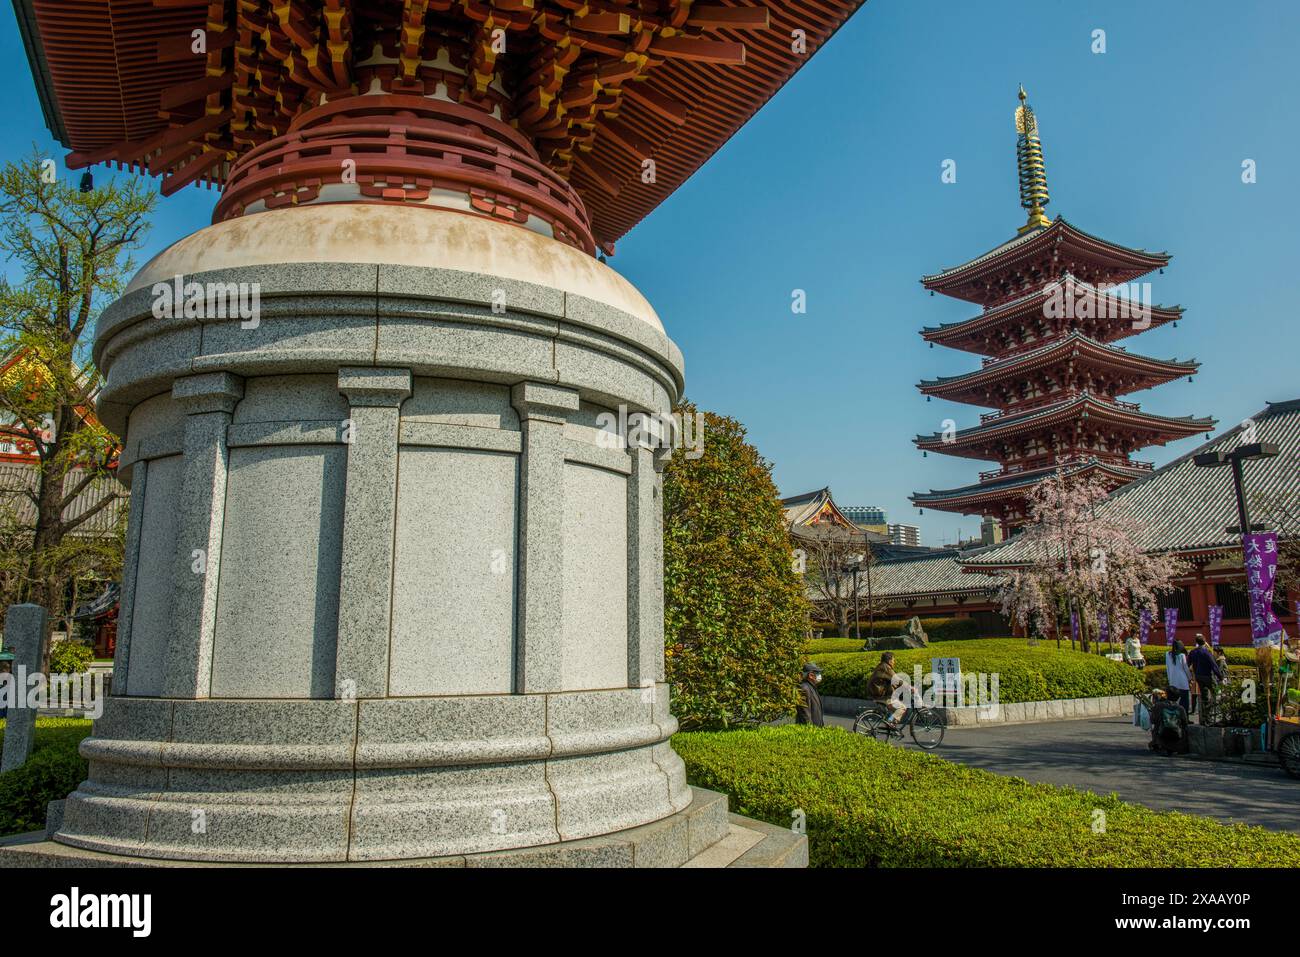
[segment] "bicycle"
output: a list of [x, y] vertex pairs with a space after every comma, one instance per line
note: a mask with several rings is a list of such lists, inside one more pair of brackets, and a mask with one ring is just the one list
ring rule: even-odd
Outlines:
[[909, 707], [898, 724], [890, 721], [882, 706], [877, 703], [858, 714], [852, 727], [855, 733], [867, 735], [884, 744], [893, 738], [902, 739], [904, 729], [908, 730], [912, 739], [917, 746], [926, 750], [933, 750], [941, 744], [945, 734], [946, 722], [941, 713], [928, 707]]

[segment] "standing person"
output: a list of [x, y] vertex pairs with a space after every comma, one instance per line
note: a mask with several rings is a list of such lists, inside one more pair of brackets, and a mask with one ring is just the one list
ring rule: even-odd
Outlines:
[[1190, 691], [1191, 677], [1187, 662], [1185, 648], [1179, 639], [1175, 639], [1165, 658], [1168, 684], [1178, 704], [1182, 706], [1185, 713], [1190, 707]]
[[1204, 726], [1210, 719], [1210, 712], [1215, 703], [1217, 686], [1224, 679], [1224, 674], [1202, 634], [1197, 634], [1195, 638], [1195, 648], [1187, 658], [1199, 690], [1200, 722]]
[[817, 687], [821, 683], [823, 671], [816, 663], [810, 662], [803, 666], [803, 677], [800, 686], [800, 701], [796, 710], [796, 723], [824, 727], [823, 706]]
[[1125, 662], [1140, 669], [1144, 668], [1146, 664], [1139, 639], [1136, 634], [1131, 634], [1125, 642], [1124, 651]]

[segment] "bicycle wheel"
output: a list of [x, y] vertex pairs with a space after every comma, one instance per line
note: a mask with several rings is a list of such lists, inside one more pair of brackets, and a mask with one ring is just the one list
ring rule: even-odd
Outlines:
[[930, 708], [921, 708], [916, 713], [910, 727], [911, 738], [922, 749], [931, 750], [935, 748], [942, 742], [945, 731], [945, 725], [944, 720], [940, 714]]
[[855, 724], [854, 728], [855, 732], [867, 735], [880, 742], [888, 742], [889, 738], [895, 733], [885, 718], [877, 712], [867, 711], [860, 715]]

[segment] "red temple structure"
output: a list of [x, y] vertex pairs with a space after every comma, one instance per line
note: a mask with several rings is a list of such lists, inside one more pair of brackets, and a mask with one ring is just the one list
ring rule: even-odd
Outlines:
[[573, 0], [140, 0], [17, 0], [16, 9], [48, 124], [67, 147], [72, 169], [108, 162], [163, 177], [164, 195], [196, 182], [223, 188], [213, 221], [284, 206], [331, 202], [419, 204], [511, 221], [593, 254], [612, 245], [698, 168], [784, 84], [860, 5], [860, 0], [786, 0], [760, 5], [660, 0], [581, 2]]
[[1158, 360], [1130, 352], [1116, 342], [1179, 318], [1182, 308], [1151, 305], [1137, 279], [1168, 264], [1170, 256], [1121, 246], [1084, 232], [1060, 217], [1050, 221], [1043, 211], [1050, 199], [1036, 121], [1022, 88], [1016, 114], [1021, 203], [1030, 216], [1015, 238], [964, 264], [922, 278], [924, 288], [982, 306], [983, 312], [969, 320], [923, 329], [926, 341], [984, 356], [981, 367], [969, 373], [920, 382], [925, 395], [996, 409], [981, 416], [979, 425], [916, 437], [921, 450], [997, 462], [1000, 468], [980, 473], [978, 483], [911, 496], [916, 506], [993, 517], [1010, 533], [1026, 519], [1026, 492], [1058, 470], [1071, 475], [1098, 475], [1114, 489], [1150, 472], [1153, 465], [1129, 459], [1135, 450], [1205, 432], [1215, 425], [1214, 419], [1155, 415], [1119, 397], [1196, 372], [1195, 361]]

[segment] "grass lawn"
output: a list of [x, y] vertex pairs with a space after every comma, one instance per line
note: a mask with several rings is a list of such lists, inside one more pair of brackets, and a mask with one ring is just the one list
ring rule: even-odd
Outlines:
[[[0, 774], [0, 837], [44, 828], [47, 802], [67, 797], [85, 778], [87, 773], [87, 763], [76, 750], [80, 741], [90, 733], [92, 722], [87, 719], [49, 717], [37, 717], [33, 755], [23, 767]], [[0, 718], [0, 745], [8, 722]]]
[[674, 735], [673, 746], [684, 759], [691, 784], [728, 793], [733, 812], [788, 827], [803, 821], [809, 841], [810, 863], [816, 867], [1253, 867], [1300, 867], [1300, 837], [1173, 812], [1159, 812], [1107, 796], [995, 774], [957, 764], [929, 754], [892, 747], [840, 729], [790, 725], [728, 732], [691, 732]]

